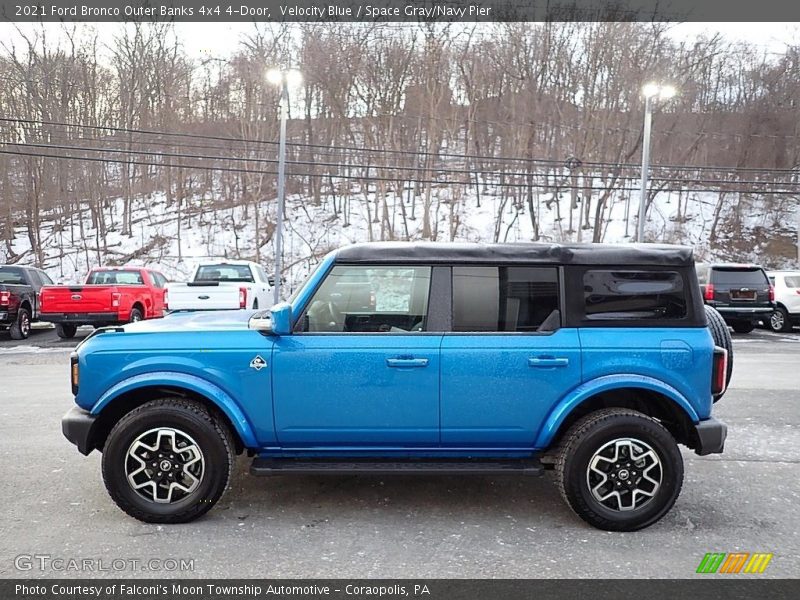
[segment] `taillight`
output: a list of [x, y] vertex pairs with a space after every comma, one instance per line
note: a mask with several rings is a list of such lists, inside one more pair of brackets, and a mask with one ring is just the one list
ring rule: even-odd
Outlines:
[[774, 286], [770, 286], [769, 291], [769, 298], [770, 302], [774, 302], [775, 300], [775, 290]]
[[121, 293], [117, 292], [112, 292], [111, 299], [111, 306], [114, 307], [118, 308], [120, 305]]
[[713, 284], [710, 283], [706, 285], [704, 296], [705, 300], [713, 300], [714, 298], [714, 288]]
[[714, 351], [712, 377], [712, 393], [716, 395], [724, 393], [727, 383], [728, 354], [726, 349], [715, 347]]
[[243, 287], [239, 287], [239, 308], [242, 309], [246, 308], [247, 298], [247, 289]]
[[8, 291], [0, 291], [0, 305], [5, 306], [9, 305], [10, 303], [10, 292]]

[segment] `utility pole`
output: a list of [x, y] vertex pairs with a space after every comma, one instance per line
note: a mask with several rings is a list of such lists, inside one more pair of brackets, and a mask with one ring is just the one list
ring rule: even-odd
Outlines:
[[289, 100], [288, 85], [284, 76], [281, 87], [280, 108], [280, 129], [277, 189], [277, 208], [275, 250], [274, 283], [273, 289], [274, 297], [274, 304], [280, 302], [280, 294], [282, 274], [282, 243], [284, 220], [285, 188], [285, 166], [286, 144], [286, 133], [288, 114], [288, 104]]
[[280, 98], [279, 102], [280, 122], [279, 154], [278, 159], [276, 227], [274, 248], [275, 252], [273, 283], [274, 304], [280, 302], [282, 277], [282, 250], [285, 204], [285, 170], [286, 148], [286, 134], [289, 105], [289, 85], [299, 83], [302, 78], [301, 74], [295, 70], [284, 71], [277, 69], [270, 69], [266, 74], [268, 82], [280, 86]]
[[644, 231], [646, 219], [646, 208], [647, 202], [648, 180], [650, 161], [651, 130], [652, 120], [653, 100], [657, 97], [664, 101], [673, 97], [676, 93], [675, 87], [668, 85], [661, 85], [654, 83], [648, 83], [641, 89], [645, 99], [644, 124], [642, 151], [642, 163], [640, 187], [640, 199], [638, 221], [638, 228], [636, 241], [641, 244], [644, 240]]

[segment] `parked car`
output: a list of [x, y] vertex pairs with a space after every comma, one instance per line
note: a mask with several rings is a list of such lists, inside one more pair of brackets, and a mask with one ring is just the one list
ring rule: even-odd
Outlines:
[[227, 309], [266, 308], [271, 305], [270, 291], [272, 284], [261, 265], [248, 261], [223, 261], [201, 264], [197, 266], [190, 282], [186, 283], [170, 283], [167, 289], [167, 308], [171, 311], [194, 310], [223, 310]]
[[738, 333], [750, 333], [760, 321], [768, 319], [774, 311], [774, 289], [771, 285], [763, 268], [757, 265], [747, 264], [727, 264], [697, 264], [697, 272], [705, 303], [714, 308], [722, 315], [726, 323]]
[[607, 530], [637, 530], [658, 521], [673, 505], [684, 481], [680, 443], [702, 455], [723, 452], [727, 426], [712, 417], [712, 403], [724, 393], [729, 375], [726, 350], [717, 347], [706, 323], [715, 323], [720, 342], [730, 347], [730, 335], [716, 312], [703, 306], [691, 249], [674, 246], [606, 246], [602, 245], [373, 243], [347, 247], [329, 254], [290, 301], [253, 314], [242, 311], [191, 313], [95, 332], [72, 355], [71, 381], [76, 404], [63, 418], [63, 434], [84, 454], [101, 450], [103, 479], [113, 500], [127, 513], [146, 522], [170, 523], [192, 521], [213, 507], [230, 483], [234, 453], [253, 452], [252, 475], [385, 473], [540, 474], [551, 467], [567, 504], [588, 523]]
[[795, 325], [800, 325], [800, 271], [774, 271], [766, 273], [774, 289], [775, 299], [775, 310], [766, 321], [769, 328], [776, 332], [790, 332]]
[[31, 324], [39, 319], [39, 293], [43, 285], [49, 285], [53, 283], [49, 276], [43, 270], [33, 267], [10, 265], [2, 265], [0, 269], [0, 329], [8, 330], [11, 338], [17, 340], [27, 339], [31, 329]]
[[167, 280], [161, 272], [141, 267], [101, 267], [90, 270], [84, 285], [46, 286], [41, 289], [41, 320], [54, 323], [59, 338], [72, 338], [79, 326], [86, 325], [101, 327], [162, 317], [164, 313], [164, 293]]

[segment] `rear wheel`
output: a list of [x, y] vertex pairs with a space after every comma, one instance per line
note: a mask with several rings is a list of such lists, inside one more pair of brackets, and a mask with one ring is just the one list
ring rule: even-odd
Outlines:
[[131, 323], [140, 321], [144, 319], [144, 315], [141, 309], [137, 307], [131, 309], [129, 320]]
[[[711, 306], [705, 306], [708, 329], [710, 330], [715, 345], [726, 350], [728, 355], [728, 359], [726, 377], [726, 387], [730, 383], [733, 367], [733, 348], [731, 335], [727, 325], [719, 312]], [[715, 401], [723, 396], [724, 392], [714, 396]]]
[[73, 324], [56, 324], [55, 327], [56, 332], [59, 338], [64, 339], [69, 339], [74, 337], [76, 333], [77, 329], [77, 325]]
[[20, 308], [17, 314], [17, 318], [14, 323], [10, 326], [9, 331], [10, 337], [15, 340], [23, 340], [29, 337], [31, 327], [30, 314], [26, 308]]
[[218, 422], [201, 404], [178, 398], [164, 398], [146, 403], [127, 414], [116, 424], [110, 433], [103, 452], [102, 463], [103, 478], [110, 496], [121, 509], [134, 518], [150, 523], [181, 523], [191, 521], [203, 515], [214, 506], [227, 488], [233, 467], [234, 445], [226, 424]]
[[780, 306], [772, 313], [768, 321], [768, 325], [773, 332], [791, 332], [793, 327], [790, 315], [786, 309]]
[[732, 324], [732, 328], [733, 328], [735, 332], [743, 334], [749, 333], [753, 331], [755, 327], [753, 323], [749, 321], [737, 321]]
[[564, 499], [576, 514], [592, 526], [609, 531], [633, 531], [647, 527], [662, 518], [673, 506], [679, 494], [683, 479], [683, 461], [675, 440], [665, 428], [652, 418], [631, 409], [610, 408], [594, 412], [577, 421], [564, 436], [556, 460], [555, 468], [558, 486]]

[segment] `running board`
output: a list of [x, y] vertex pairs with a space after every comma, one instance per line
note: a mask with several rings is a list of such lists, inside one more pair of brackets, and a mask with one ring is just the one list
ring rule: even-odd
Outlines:
[[260, 476], [268, 476], [288, 474], [337, 475], [406, 475], [410, 474], [427, 475], [435, 474], [474, 475], [514, 475], [541, 476], [544, 471], [543, 466], [536, 459], [514, 460], [473, 460], [469, 459], [453, 460], [364, 460], [308, 459], [255, 457], [250, 468], [250, 474]]

